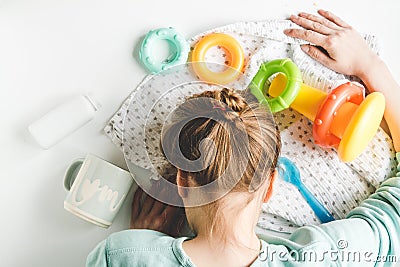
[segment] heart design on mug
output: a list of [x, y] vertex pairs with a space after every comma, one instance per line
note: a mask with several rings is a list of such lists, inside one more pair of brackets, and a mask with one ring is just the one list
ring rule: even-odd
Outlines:
[[92, 182], [88, 179], [85, 179], [83, 182], [81, 189], [82, 199], [83, 197], [82, 202], [84, 202], [92, 197], [97, 191], [100, 185], [100, 181], [101, 180], [97, 179]]

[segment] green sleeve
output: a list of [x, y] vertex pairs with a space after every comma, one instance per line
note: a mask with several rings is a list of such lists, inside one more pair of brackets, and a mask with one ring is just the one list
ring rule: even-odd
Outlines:
[[[316, 230], [320, 231], [323, 236], [327, 239], [333, 248], [352, 253], [361, 253], [367, 262], [371, 257], [371, 262], [383, 257], [386, 258], [394, 256], [400, 257], [400, 179], [398, 171], [396, 177], [393, 177], [386, 180], [382, 183], [375, 193], [371, 195], [358, 206], [349, 213], [346, 219], [320, 225]], [[397, 161], [400, 162], [400, 152], [397, 154]], [[383, 262], [379, 264], [375, 266], [385, 266]], [[397, 168], [400, 172], [400, 163]]]
[[[346, 219], [334, 221], [316, 226], [312, 225], [299, 228], [288, 239], [279, 237], [263, 236], [262, 238], [268, 243], [270, 250], [283, 251], [281, 255], [303, 255], [304, 251], [313, 252], [317, 252], [318, 259], [321, 260], [316, 266], [392, 266], [394, 261], [400, 261], [400, 164], [398, 164], [396, 177], [389, 178], [382, 183], [375, 193], [371, 195], [358, 206], [349, 213]], [[315, 261], [310, 262], [306, 262], [307, 260], [297, 258], [294, 262], [290, 260], [283, 265], [286, 266], [314, 266]], [[281, 266], [280, 263], [276, 262], [270, 262], [270, 266]], [[400, 153], [397, 153], [397, 161], [400, 162]], [[350, 260], [345, 258], [350, 256]]]
[[[396, 155], [398, 164], [396, 177], [391, 178], [384, 181], [374, 194], [364, 201], [357, 207], [350, 212], [347, 217], [350, 220], [363, 220], [366, 227], [365, 231], [356, 227], [352, 227], [347, 230], [348, 234], [355, 237], [350, 241], [357, 243], [368, 242], [378, 256], [387, 256], [396, 255], [400, 262], [400, 162], [400, 152]], [[354, 233], [359, 236], [357, 238]], [[375, 247], [372, 243], [375, 243]]]
[[107, 263], [106, 248], [106, 244], [107, 240], [104, 240], [98, 244], [91, 252], [88, 256], [87, 259], [86, 263], [86, 267], [105, 267], [108, 265]]

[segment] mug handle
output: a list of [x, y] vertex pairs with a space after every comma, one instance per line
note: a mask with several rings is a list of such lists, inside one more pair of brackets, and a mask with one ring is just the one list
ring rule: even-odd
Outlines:
[[78, 159], [76, 159], [68, 168], [64, 176], [64, 186], [67, 191], [71, 191], [70, 190], [82, 165], [84, 161], [83, 157]]

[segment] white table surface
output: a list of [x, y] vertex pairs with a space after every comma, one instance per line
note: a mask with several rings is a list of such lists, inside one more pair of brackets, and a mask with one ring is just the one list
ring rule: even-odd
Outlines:
[[[382, 55], [398, 81], [400, 77], [400, 56], [398, 52], [400, 22], [398, 13], [400, 5], [398, 1], [333, 1], [329, 0], [299, 1], [265, 1], [246, 0], [234, 5], [232, 1], [220, 1], [204, 0], [200, 2], [154, 0], [150, 1], [118, 0], [111, 1], [97, 0], [0, 0], [0, 123], [1, 127], [0, 152], [0, 182], [1, 240], [0, 244], [1, 266], [83, 266], [88, 252], [100, 241], [111, 233], [128, 227], [130, 211], [131, 193], [111, 227], [107, 230], [93, 225], [74, 216], [63, 209], [63, 201], [66, 195], [63, 185], [64, 172], [73, 159], [92, 153], [126, 169], [123, 155], [102, 131], [106, 123], [135, 86], [148, 74], [132, 55], [144, 35], [151, 29], [171, 26], [176, 28], [188, 38], [208, 29], [239, 21], [256, 21], [274, 18], [282, 19], [293, 13], [301, 11], [315, 12], [319, 8], [328, 9], [335, 12], [360, 31], [376, 34], [382, 42]], [[104, 105], [93, 120], [50, 149], [42, 150], [27, 133], [27, 126], [46, 112], [77, 95], [89, 91], [93, 92]]]

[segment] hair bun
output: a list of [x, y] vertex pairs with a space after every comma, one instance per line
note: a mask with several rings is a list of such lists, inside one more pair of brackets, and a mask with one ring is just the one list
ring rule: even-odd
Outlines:
[[219, 91], [219, 96], [217, 92], [217, 94], [216, 99], [224, 103], [230, 108], [236, 112], [240, 113], [242, 111], [247, 107], [247, 104], [243, 96], [233, 90], [225, 88], [223, 88], [223, 89]]

